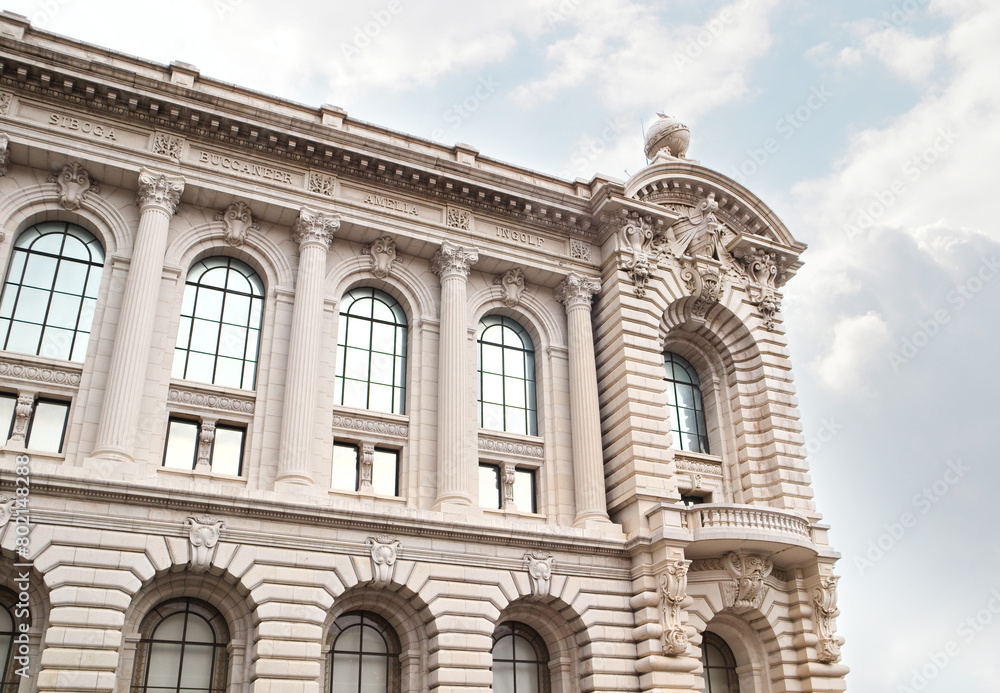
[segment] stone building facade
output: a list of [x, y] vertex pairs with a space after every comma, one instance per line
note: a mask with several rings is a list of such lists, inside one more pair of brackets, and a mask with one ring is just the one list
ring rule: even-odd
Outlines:
[[468, 146], [447, 147], [356, 121], [336, 107], [309, 108], [207, 79], [187, 63], [154, 64], [33, 29], [23, 17], [0, 14], [0, 333], [0, 427], [9, 425], [0, 455], [0, 653], [9, 652], [1, 691], [303, 693], [330, 691], [733, 691], [771, 693], [845, 690], [836, 629], [836, 558], [813, 502], [780, 311], [781, 287], [796, 271], [803, 247], [758, 197], [726, 177], [685, 158], [687, 129], [663, 117], [646, 137], [649, 165], [626, 182], [603, 177], [567, 182], [490, 159]]

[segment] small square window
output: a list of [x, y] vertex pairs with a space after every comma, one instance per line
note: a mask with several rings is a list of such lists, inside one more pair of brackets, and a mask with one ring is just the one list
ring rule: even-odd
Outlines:
[[54, 453], [61, 453], [63, 445], [66, 424], [69, 408], [69, 403], [65, 402], [46, 400], [38, 400], [35, 405], [26, 440], [26, 445], [28, 449]]

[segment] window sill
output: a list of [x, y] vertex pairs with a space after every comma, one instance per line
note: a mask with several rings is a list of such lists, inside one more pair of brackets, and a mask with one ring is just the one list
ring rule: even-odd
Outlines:
[[534, 521], [538, 521], [543, 523], [548, 520], [544, 514], [521, 511], [506, 510], [491, 508], [483, 508], [484, 513], [490, 516], [494, 516], [498, 518], [514, 518]]
[[339, 489], [329, 489], [328, 492], [332, 497], [341, 497], [346, 499], [365, 500], [370, 500], [405, 505], [406, 499], [400, 496], [392, 496], [378, 495], [372, 492], [350, 491]]
[[56, 453], [3, 445], [0, 449], [5, 455], [14, 458], [24, 455], [30, 457], [32, 461], [44, 461], [58, 464], [65, 462], [66, 457], [66, 453]]
[[246, 477], [230, 475], [219, 474], [208, 471], [202, 471], [195, 469], [190, 470], [159, 466], [157, 470], [160, 473], [182, 476], [213, 479], [214, 480], [239, 482], [245, 485], [248, 481]]

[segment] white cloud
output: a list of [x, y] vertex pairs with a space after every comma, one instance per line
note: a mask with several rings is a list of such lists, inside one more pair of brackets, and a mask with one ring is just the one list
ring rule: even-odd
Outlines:
[[867, 375], [873, 367], [883, 365], [891, 343], [891, 334], [888, 326], [881, 316], [872, 311], [862, 315], [845, 317], [838, 321], [833, 329], [833, 338], [828, 351], [817, 360], [816, 369], [821, 382], [829, 389], [842, 394], [863, 392], [866, 388]]
[[919, 84], [924, 82], [934, 69], [937, 57], [942, 45], [941, 37], [918, 37], [908, 30], [891, 27], [885, 28], [866, 21], [858, 26], [857, 30], [860, 35], [859, 46], [849, 46], [842, 49], [833, 61], [835, 65], [846, 67], [861, 67], [867, 57], [872, 57], [882, 62], [898, 77]]

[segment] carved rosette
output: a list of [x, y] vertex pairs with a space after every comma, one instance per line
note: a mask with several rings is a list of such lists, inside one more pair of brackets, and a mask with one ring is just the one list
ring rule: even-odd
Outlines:
[[375, 447], [373, 443], [363, 443], [360, 458], [360, 479], [359, 488], [363, 490], [368, 490], [372, 489], [372, 478]]
[[728, 553], [724, 559], [724, 563], [732, 578], [731, 582], [723, 583], [722, 588], [725, 608], [738, 614], [742, 614], [760, 607], [766, 594], [767, 587], [764, 581], [772, 572], [773, 566], [770, 558], [758, 555], [742, 555], [735, 553]]
[[306, 207], [302, 207], [294, 225], [292, 237], [301, 249], [313, 245], [323, 248], [324, 252], [328, 251], [334, 234], [340, 228], [340, 217], [336, 214], [328, 214], [316, 211]]
[[518, 305], [525, 287], [524, 272], [522, 268], [513, 268], [494, 278], [493, 284], [499, 286], [501, 290], [502, 302], [508, 307], [514, 307]]
[[602, 285], [598, 279], [578, 274], [574, 272], [569, 274], [560, 285], [555, 294], [556, 300], [564, 304], [567, 309], [577, 306], [583, 306], [590, 310], [592, 302], [592, 296], [600, 291]]
[[371, 260], [371, 272], [375, 277], [383, 279], [387, 278], [390, 274], [394, 265], [397, 256], [395, 240], [390, 236], [386, 235], [377, 239], [372, 243], [362, 249], [362, 254], [370, 256]]
[[367, 537], [366, 545], [370, 553], [373, 578], [372, 582], [375, 587], [385, 587], [389, 585], [394, 573], [394, 567], [400, 551], [401, 542], [385, 534]]
[[174, 214], [184, 188], [184, 179], [178, 176], [171, 176], [143, 168], [139, 174], [139, 185], [137, 199], [137, 204], [143, 212], [147, 207], [156, 207], [170, 215]]
[[549, 597], [551, 590], [551, 580], [553, 572], [554, 558], [545, 551], [535, 551], [524, 554], [524, 561], [528, 575], [531, 589], [531, 598], [536, 599], [543, 599]]
[[216, 429], [215, 423], [211, 421], [203, 421], [200, 427], [199, 440], [196, 468], [202, 471], [207, 471], [210, 469], [211, 461], [210, 457]]
[[34, 394], [20, 394], [16, 401], [14, 415], [14, 421], [11, 434], [9, 438], [11, 443], [16, 443], [23, 446], [30, 417], [34, 402]]
[[215, 216], [215, 220], [223, 222], [225, 229], [225, 241], [236, 248], [244, 244], [251, 230], [259, 230], [259, 223], [253, 220], [251, 209], [248, 204], [240, 200], [229, 205], [225, 210], [220, 212]]
[[222, 529], [226, 526], [224, 521], [210, 516], [191, 516], [185, 522], [185, 526], [189, 531], [189, 568], [192, 572], [199, 573], [207, 572], [214, 557], [217, 545], [220, 538]]
[[680, 656], [688, 653], [688, 639], [681, 622], [681, 605], [687, 597], [686, 591], [688, 569], [692, 561], [679, 559], [668, 561], [665, 571], [661, 574], [659, 584], [663, 654], [670, 656]]
[[654, 224], [653, 217], [636, 212], [622, 209], [619, 224], [619, 235], [620, 245], [625, 254], [619, 258], [619, 266], [629, 273], [635, 287], [636, 296], [645, 296], [645, 288], [666, 247], [666, 237], [659, 224]]
[[781, 268], [786, 259], [765, 249], [752, 246], [744, 252], [736, 255], [744, 271], [742, 275], [746, 284], [750, 302], [760, 310], [765, 328], [769, 330], [775, 330], [775, 318], [780, 309], [781, 296], [777, 291], [784, 277]]
[[9, 136], [5, 133], [0, 133], [0, 177], [8, 175], [8, 165], [10, 160], [9, 145]]
[[99, 184], [91, 178], [89, 173], [79, 162], [72, 162], [64, 166], [48, 178], [49, 182], [58, 184], [59, 190], [59, 202], [66, 210], [77, 210], [82, 206], [85, 196], [88, 192], [99, 193]]
[[444, 241], [432, 260], [431, 270], [443, 281], [448, 278], [456, 276], [467, 278], [470, 272], [471, 266], [477, 262], [479, 258], [477, 249], [471, 248], [465, 248], [449, 241]]
[[834, 663], [840, 660], [841, 655], [834, 620], [840, 613], [837, 607], [837, 584], [839, 580], [838, 576], [829, 575], [821, 578], [819, 587], [815, 589], [813, 599], [816, 609], [817, 616], [816, 621], [818, 634], [817, 655], [819, 661], [825, 663]]

